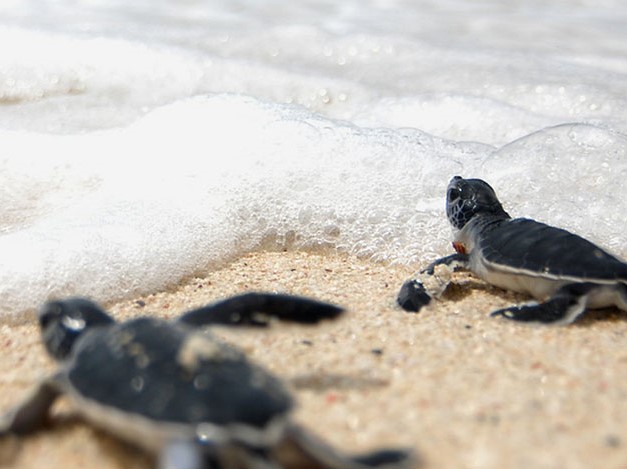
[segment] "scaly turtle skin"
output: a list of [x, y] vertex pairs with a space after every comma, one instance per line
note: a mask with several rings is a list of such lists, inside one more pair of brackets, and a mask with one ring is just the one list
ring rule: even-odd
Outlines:
[[400, 467], [409, 461], [409, 453], [398, 450], [387, 450], [350, 458], [335, 451], [288, 420], [294, 402], [281, 382], [262, 368], [248, 360], [241, 351], [219, 340], [198, 327], [216, 324], [265, 326], [273, 318], [308, 324], [338, 317], [344, 311], [336, 306], [300, 297], [259, 293], [249, 293], [188, 312], [172, 322], [145, 316], [118, 324], [96, 304], [81, 297], [46, 303], [38, 314], [45, 348], [60, 364], [58, 371], [44, 381], [19, 405], [0, 418], [0, 434], [26, 434], [40, 428], [46, 420], [51, 405], [60, 394], [68, 396], [76, 411], [88, 422], [158, 455], [159, 467], [189, 469], [210, 468], [337, 468]]
[[456, 253], [435, 261], [422, 272], [421, 278], [407, 281], [399, 291], [398, 302], [407, 311], [417, 311], [444, 290], [445, 285], [434, 291], [425, 288], [425, 279], [433, 275], [440, 265], [453, 269], [466, 268], [484, 280], [498, 287], [531, 295], [542, 302], [515, 306], [496, 311], [491, 314], [519, 321], [567, 324], [578, 318], [586, 309], [614, 306], [627, 311], [627, 264], [594, 244], [570, 232], [529, 219], [522, 218], [512, 219], [502, 207], [494, 191], [486, 182], [479, 179], [466, 179], [456, 176], [449, 182], [446, 205], [447, 215], [454, 230], [453, 246]]

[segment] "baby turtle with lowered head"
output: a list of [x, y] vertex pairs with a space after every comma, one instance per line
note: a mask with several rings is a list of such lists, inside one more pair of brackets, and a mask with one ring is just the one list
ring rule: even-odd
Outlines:
[[446, 212], [455, 232], [453, 246], [456, 253], [437, 260], [428, 266], [417, 279], [406, 281], [398, 294], [398, 302], [406, 311], [417, 311], [434, 297], [438, 297], [446, 287], [446, 281], [430, 286], [433, 277], [439, 277], [438, 270], [466, 268], [487, 282], [505, 289], [529, 294], [542, 302], [513, 306], [496, 311], [491, 314], [518, 321], [563, 324], [571, 323], [587, 309], [615, 306], [627, 312], [627, 264], [594, 244], [570, 232], [529, 219], [521, 218], [512, 219], [502, 207], [493, 189], [485, 181], [478, 179], [466, 179], [456, 176], [450, 182], [447, 191]]
[[344, 468], [401, 467], [409, 462], [409, 453], [399, 450], [383, 450], [361, 456], [348, 457], [332, 449], [289, 420], [293, 404], [292, 398], [279, 380], [251, 361], [239, 350], [220, 341], [198, 327], [216, 324], [266, 326], [272, 318], [308, 324], [338, 317], [344, 311], [336, 306], [301, 297], [249, 292], [187, 313], [172, 322], [145, 316], [118, 323], [96, 304], [81, 297], [46, 303], [39, 312], [43, 341], [49, 353], [61, 363], [58, 371], [44, 381], [18, 406], [0, 418], [0, 435], [29, 433], [42, 426], [55, 399], [62, 393], [68, 397], [76, 410], [85, 420], [112, 434], [158, 455], [159, 467], [184, 469], [215, 468]]

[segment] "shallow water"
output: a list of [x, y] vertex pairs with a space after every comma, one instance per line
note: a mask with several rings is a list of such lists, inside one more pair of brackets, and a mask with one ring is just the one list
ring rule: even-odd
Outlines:
[[627, 7], [618, 2], [551, 2], [393, 1], [209, 2], [65, 0], [43, 4], [33, 1], [4, 1], [0, 7], [0, 207], [0, 295], [3, 315], [13, 315], [31, 309], [50, 296], [81, 294], [105, 301], [162, 288], [262, 245], [300, 247], [328, 246], [374, 259], [419, 266], [448, 251], [450, 232], [443, 213], [445, 187], [452, 175], [482, 177], [493, 185], [512, 216], [531, 216], [581, 233], [624, 256], [623, 214], [627, 212], [623, 183], [627, 174]]

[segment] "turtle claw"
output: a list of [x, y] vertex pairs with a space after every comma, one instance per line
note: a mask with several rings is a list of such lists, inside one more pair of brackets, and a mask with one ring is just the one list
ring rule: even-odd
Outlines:
[[427, 292], [423, 284], [417, 280], [413, 279], [405, 282], [401, 288], [397, 297], [397, 302], [401, 307], [403, 309], [408, 312], [419, 312], [422, 308], [430, 303], [431, 297]]
[[506, 308], [494, 311], [489, 315], [492, 317], [502, 317], [510, 320], [519, 321], [535, 321], [538, 319], [530, 318], [528, 314], [522, 313], [523, 308], [531, 308], [528, 306], [524, 307], [516, 306], [514, 307]]

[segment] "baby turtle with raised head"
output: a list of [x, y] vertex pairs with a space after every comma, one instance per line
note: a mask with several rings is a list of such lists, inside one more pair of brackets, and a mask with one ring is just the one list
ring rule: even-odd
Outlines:
[[575, 320], [588, 308], [599, 308], [615, 306], [627, 312], [627, 264], [594, 244], [573, 233], [526, 218], [512, 219], [503, 208], [491, 186], [481, 179], [466, 179], [456, 176], [450, 182], [447, 191], [446, 212], [454, 231], [453, 246], [456, 253], [437, 260], [427, 267], [418, 278], [405, 282], [398, 296], [398, 303], [407, 311], [417, 311], [444, 291], [447, 281], [436, 283], [436, 287], [427, 287], [431, 277], [438, 276], [437, 270], [466, 268], [489, 283], [505, 289], [528, 294], [541, 301], [505, 308], [491, 314], [518, 321], [567, 324]]
[[67, 395], [79, 415], [95, 426], [156, 454], [161, 468], [197, 469], [202, 467], [221, 468], [338, 468], [399, 467], [409, 462], [409, 453], [399, 450], [385, 450], [355, 457], [347, 457], [329, 447], [288, 419], [294, 403], [281, 382], [262, 368], [248, 360], [241, 351], [217, 339], [197, 327], [217, 324], [266, 326], [274, 318], [308, 324], [338, 317], [344, 311], [336, 306], [301, 297], [250, 292], [184, 314], [175, 321], [144, 317], [118, 323], [96, 304], [81, 297], [46, 303], [38, 313], [44, 345], [50, 354], [61, 363], [58, 371], [44, 381], [19, 405], [0, 418], [0, 434], [25, 434], [40, 428], [46, 421], [50, 407], [60, 394]]

